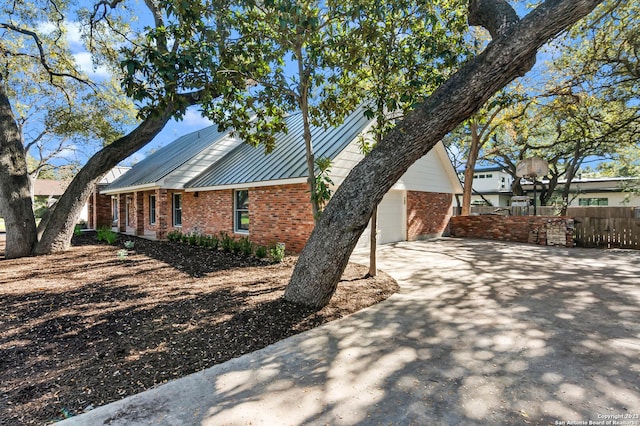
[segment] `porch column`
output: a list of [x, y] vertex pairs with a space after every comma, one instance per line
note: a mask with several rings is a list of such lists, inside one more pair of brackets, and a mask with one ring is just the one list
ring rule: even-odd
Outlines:
[[161, 240], [166, 239], [168, 228], [168, 218], [171, 217], [170, 215], [167, 190], [159, 188], [155, 190], [156, 198], [156, 239]]
[[127, 209], [127, 201], [126, 203], [127, 194], [122, 193], [118, 195], [118, 231], [125, 234], [127, 223], [126, 225]]
[[136, 235], [140, 236], [144, 236], [145, 231], [144, 220], [144, 192], [135, 192], [134, 198], [135, 198], [136, 225]]
[[94, 189], [89, 199], [88, 206], [88, 218], [87, 229], [97, 229], [96, 225], [97, 217], [97, 189]]

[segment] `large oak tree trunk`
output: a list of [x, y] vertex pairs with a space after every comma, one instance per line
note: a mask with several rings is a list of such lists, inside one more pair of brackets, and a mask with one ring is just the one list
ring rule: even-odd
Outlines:
[[318, 308], [327, 304], [331, 298], [359, 237], [366, 227], [374, 207], [381, 201], [384, 195], [411, 165], [429, 151], [437, 142], [457, 125], [478, 110], [491, 96], [518, 76], [524, 75], [533, 65], [537, 51], [544, 44], [594, 9], [603, 0], [548, 0], [519, 22], [510, 22], [516, 15], [510, 12], [496, 17], [493, 6], [497, 4], [502, 8], [506, 2], [499, 0], [471, 0], [469, 24], [487, 26], [495, 38], [484, 51], [464, 66], [392, 130], [351, 172], [336, 192], [323, 213], [300, 256], [285, 292], [285, 300]]
[[4, 88], [4, 83], [0, 75], [0, 217], [4, 217], [6, 233], [5, 258], [12, 258], [29, 256], [37, 238], [35, 220], [32, 206], [31, 189], [31, 184], [27, 169], [22, 133], [14, 117], [9, 100]]
[[34, 254], [38, 255], [67, 250], [69, 248], [75, 225], [82, 209], [97, 184], [105, 174], [120, 162], [140, 149], [152, 140], [164, 127], [175, 112], [175, 106], [169, 105], [160, 113], [149, 117], [130, 133], [108, 145], [92, 156], [83, 168], [79, 171], [56, 204], [54, 210], [40, 223], [39, 230], [42, 235], [35, 247]]

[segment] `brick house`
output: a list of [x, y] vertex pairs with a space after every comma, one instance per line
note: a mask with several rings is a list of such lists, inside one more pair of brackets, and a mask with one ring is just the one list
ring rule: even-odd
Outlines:
[[[230, 132], [218, 132], [216, 125], [183, 136], [147, 157], [122, 176], [100, 191], [92, 200], [108, 205], [118, 231], [164, 239], [169, 231], [176, 229], [184, 233], [194, 232], [215, 235], [222, 231], [237, 236], [248, 236], [253, 242], [266, 245], [282, 241], [289, 252], [299, 252], [303, 247], [314, 225], [306, 182], [307, 174], [301, 114], [292, 114], [287, 118], [288, 134], [278, 134], [274, 151], [266, 155], [262, 147], [255, 148], [243, 143]], [[385, 196], [379, 208], [379, 230], [381, 243], [438, 236], [445, 232], [452, 210], [453, 195], [462, 192], [461, 185], [443, 146], [439, 144], [411, 167]], [[358, 137], [367, 135], [373, 123], [358, 109], [340, 126], [333, 128], [314, 127], [312, 132], [315, 158], [326, 157], [332, 159], [331, 178], [336, 186], [340, 185], [353, 166], [363, 158], [358, 147]], [[368, 229], [361, 240], [362, 245], [368, 244]]]

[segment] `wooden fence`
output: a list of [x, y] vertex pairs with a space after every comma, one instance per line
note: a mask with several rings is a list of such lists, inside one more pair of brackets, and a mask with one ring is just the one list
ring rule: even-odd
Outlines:
[[[566, 216], [575, 219], [574, 242], [576, 246], [585, 247], [621, 248], [640, 250], [640, 207], [572, 207], [567, 210]], [[471, 206], [471, 215], [504, 215], [508, 216], [533, 215], [533, 207], [505, 207]], [[560, 214], [555, 207], [537, 207], [537, 216], [552, 216]]]
[[628, 207], [576, 207], [568, 209], [567, 216], [575, 218], [575, 227], [574, 240], [577, 245], [583, 247], [594, 247], [640, 249], [640, 208]]

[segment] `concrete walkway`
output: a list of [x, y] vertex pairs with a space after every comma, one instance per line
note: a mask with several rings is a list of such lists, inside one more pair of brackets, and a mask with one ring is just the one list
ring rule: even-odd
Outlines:
[[[401, 243], [379, 249], [379, 265], [399, 281], [403, 291], [382, 303], [351, 316], [288, 339], [264, 349], [67, 420], [59, 425], [295, 425], [299, 424], [372, 425], [577, 424], [581, 422], [617, 421], [608, 424], [640, 425], [640, 252], [554, 248], [473, 240], [445, 239], [433, 242]], [[367, 253], [355, 253], [352, 260], [365, 262]]]

